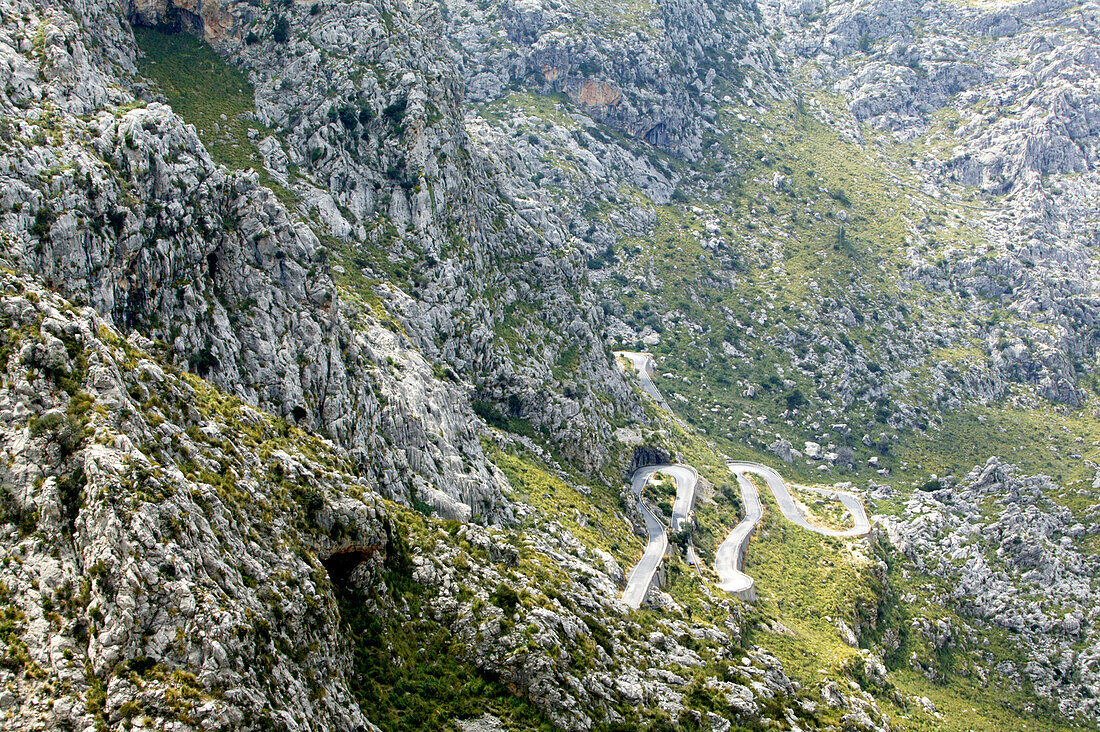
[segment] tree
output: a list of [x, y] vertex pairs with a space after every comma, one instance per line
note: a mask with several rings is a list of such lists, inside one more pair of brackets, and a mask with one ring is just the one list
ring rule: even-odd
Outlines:
[[287, 43], [289, 36], [289, 22], [284, 16], [280, 15], [275, 18], [272, 34], [273, 40], [279, 43]]

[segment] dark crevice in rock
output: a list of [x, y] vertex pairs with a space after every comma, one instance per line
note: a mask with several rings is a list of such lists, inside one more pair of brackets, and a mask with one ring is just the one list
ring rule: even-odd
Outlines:
[[640, 468], [651, 465], [667, 464], [673, 462], [672, 457], [668, 451], [661, 448], [650, 446], [639, 446], [634, 449], [630, 465], [625, 474], [628, 480], [633, 473]]
[[381, 547], [377, 544], [371, 545], [357, 545], [334, 552], [327, 558], [323, 562], [333, 583], [339, 587], [345, 587], [349, 585], [354, 571], [357, 567], [367, 560]]
[[169, 2], [157, 3], [132, 3], [128, 15], [128, 19], [131, 25], [147, 27], [166, 33], [187, 33], [203, 39], [205, 32], [203, 18], [197, 13]]

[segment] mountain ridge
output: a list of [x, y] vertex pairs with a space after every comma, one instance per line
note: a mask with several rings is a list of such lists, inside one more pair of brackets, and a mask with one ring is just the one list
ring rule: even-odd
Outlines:
[[[0, 9], [0, 208], [3, 501], [0, 725], [9, 728], [501, 729], [968, 728], [1027, 724], [1054, 730], [1095, 724], [1097, 475], [1095, 201], [1096, 6], [1049, 1], [965, 6], [948, 3], [483, 2], [209, 3], [8, 0]], [[758, 601], [733, 601], [683, 561], [685, 537], [707, 564], [744, 509], [726, 466], [728, 458], [770, 463], [799, 482], [862, 495], [878, 524], [867, 539], [838, 540], [786, 530], [769, 496], [746, 558]], [[624, 482], [638, 467], [675, 460], [699, 472], [695, 511], [663, 560], [663, 583], [636, 612], [618, 602], [625, 574], [643, 550], [644, 521]], [[652, 351], [665, 404], [651, 403], [619, 367], [613, 349]]]

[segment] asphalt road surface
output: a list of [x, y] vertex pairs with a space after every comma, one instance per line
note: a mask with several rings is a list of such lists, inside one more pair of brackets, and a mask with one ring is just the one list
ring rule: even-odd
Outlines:
[[835, 494], [853, 516], [854, 524], [851, 529], [839, 530], [823, 528], [811, 524], [790, 493], [783, 479], [778, 472], [768, 466], [757, 463], [733, 461], [728, 464], [730, 470], [740, 477], [747, 473], [753, 473], [764, 479], [776, 500], [785, 518], [805, 529], [822, 535], [836, 537], [851, 537], [862, 536], [870, 531], [870, 524], [861, 500], [853, 494], [847, 492], [829, 489], [813, 488], [807, 489], [828, 496]]
[[732, 530], [716, 552], [715, 568], [720, 578], [719, 587], [746, 600], [755, 600], [755, 588], [753, 579], [742, 572], [744, 556], [750, 536], [762, 518], [762, 509], [757, 489], [745, 474], [752, 473], [764, 479], [776, 500], [784, 517], [802, 528], [822, 535], [838, 537], [852, 537], [861, 536], [869, 532], [870, 524], [863, 505], [858, 496], [843, 491], [815, 488], [806, 489], [828, 496], [838, 498], [853, 516], [853, 527], [845, 530], [827, 529], [810, 524], [777, 471], [759, 463], [731, 461], [727, 466], [737, 477], [747, 516]]
[[661, 406], [671, 413], [672, 411], [663, 396], [652, 381], [651, 373], [656, 364], [652, 354], [627, 351], [619, 351], [615, 354], [629, 360], [638, 374], [640, 383], [644, 393], [648, 395]]
[[656, 465], [639, 468], [632, 477], [632, 490], [645, 520], [649, 540], [641, 561], [631, 571], [622, 598], [624, 603], [633, 608], [640, 606], [667, 549], [668, 541], [665, 526], [641, 500], [642, 491], [652, 475], [658, 472], [674, 477], [677, 487], [671, 520], [672, 531], [676, 531], [686, 520], [694, 502], [695, 489], [698, 478], [695, 469], [684, 465]]
[[[826, 496], [838, 498], [853, 516], [853, 528], [837, 530], [815, 526], [809, 522], [778, 472], [764, 464], [731, 460], [727, 466], [737, 477], [746, 516], [728, 535], [716, 551], [715, 569], [720, 578], [719, 587], [746, 600], [755, 600], [754, 580], [741, 571], [749, 538], [763, 517], [762, 507], [756, 487], [745, 475], [750, 472], [764, 479], [786, 519], [807, 530], [826, 536], [847, 538], [865, 535], [870, 531], [870, 524], [860, 497], [851, 493], [823, 488], [805, 488]], [[672, 531], [676, 531], [686, 519], [692, 507], [698, 475], [692, 467], [683, 465], [658, 465], [639, 468], [632, 477], [632, 489], [645, 520], [649, 541], [641, 561], [631, 570], [623, 596], [624, 603], [635, 608], [640, 606], [667, 549], [668, 540], [664, 525], [641, 500], [641, 494], [652, 473], [661, 472], [671, 475], [676, 480], [677, 490], [671, 522]], [[619, 350], [615, 355], [627, 358], [637, 371], [642, 390], [667, 410], [672, 411], [652, 380], [651, 375], [655, 362], [651, 354]], [[689, 560], [696, 555], [690, 547]]]
[[742, 572], [744, 555], [749, 538], [762, 518], [762, 508], [756, 486], [743, 475], [739, 473], [737, 476], [746, 518], [737, 524], [718, 548], [715, 555], [715, 569], [720, 578], [719, 587], [746, 600], [755, 600], [754, 580]]

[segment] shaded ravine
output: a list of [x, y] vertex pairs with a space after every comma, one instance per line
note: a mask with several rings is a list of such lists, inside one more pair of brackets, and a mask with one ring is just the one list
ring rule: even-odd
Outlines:
[[[870, 523], [861, 499], [854, 494], [839, 490], [807, 487], [803, 489], [839, 499], [853, 516], [853, 528], [841, 530], [829, 529], [811, 524], [777, 471], [764, 464], [742, 461], [728, 461], [727, 466], [737, 477], [746, 517], [734, 527], [716, 551], [715, 564], [720, 588], [749, 602], [756, 599], [754, 580], [742, 571], [745, 553], [752, 533], [762, 520], [763, 512], [757, 488], [745, 475], [751, 473], [761, 477], [768, 486], [785, 518], [806, 530], [825, 536], [851, 538], [864, 535], [870, 531]], [[652, 583], [668, 545], [665, 528], [641, 498], [645, 484], [654, 472], [663, 472], [673, 476], [677, 483], [677, 494], [672, 517], [672, 530], [677, 530], [693, 505], [697, 474], [693, 467], [682, 465], [655, 465], [640, 468], [632, 475], [632, 491], [637, 499], [646, 524], [649, 540], [641, 561], [631, 570], [622, 599], [628, 606], [635, 608], [640, 606]], [[638, 373], [643, 390], [665, 409], [670, 409], [649, 375], [655, 361], [650, 354], [620, 351], [615, 354], [628, 359]]]

